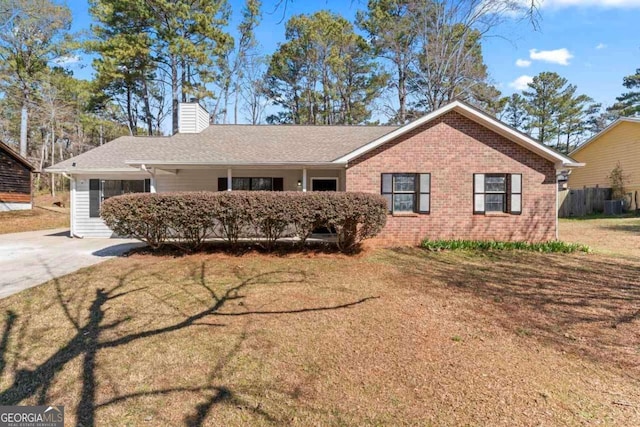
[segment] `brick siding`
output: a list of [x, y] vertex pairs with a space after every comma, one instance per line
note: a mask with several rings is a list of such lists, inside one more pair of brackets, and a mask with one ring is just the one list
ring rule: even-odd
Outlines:
[[[346, 191], [381, 193], [381, 173], [431, 173], [431, 213], [406, 216], [388, 216], [386, 227], [373, 243], [377, 245], [416, 245], [424, 238], [439, 239], [480, 239], [542, 241], [555, 239], [556, 233], [556, 176], [554, 164], [547, 160], [458, 113], [452, 111], [350, 162], [347, 170]], [[473, 173], [521, 173], [523, 178], [522, 215], [501, 214], [497, 215], [473, 214]]]

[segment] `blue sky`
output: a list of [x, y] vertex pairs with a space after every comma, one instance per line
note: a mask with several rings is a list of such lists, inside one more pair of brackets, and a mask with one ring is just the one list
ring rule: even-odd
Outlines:
[[[506, 23], [495, 30], [496, 37], [488, 38], [483, 44], [483, 52], [492, 82], [506, 95], [518, 90], [531, 77], [543, 71], [555, 71], [576, 85], [580, 93], [584, 93], [605, 105], [610, 105], [623, 90], [622, 78], [640, 67], [640, 39], [638, 28], [640, 21], [640, 0], [539, 0], [541, 4], [541, 18], [539, 30], [535, 31], [527, 22], [515, 22]], [[353, 20], [357, 10], [366, 7], [366, 0], [293, 0], [286, 12], [287, 17], [300, 13], [309, 13], [321, 9], [329, 9]], [[276, 0], [265, 0], [263, 21], [256, 33], [265, 53], [273, 52], [277, 45], [284, 37], [283, 9], [271, 13]], [[74, 30], [88, 30], [91, 21], [86, 1], [76, 0], [67, 2], [73, 13]], [[90, 57], [80, 54], [80, 62], [69, 65], [77, 77], [86, 78], [91, 77]], [[237, 21], [243, 0], [230, 0], [234, 13], [234, 21]]]

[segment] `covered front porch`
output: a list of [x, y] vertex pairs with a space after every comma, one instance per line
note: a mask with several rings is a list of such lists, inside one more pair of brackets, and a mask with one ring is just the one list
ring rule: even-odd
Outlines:
[[334, 191], [346, 191], [346, 172], [344, 166], [331, 167], [310, 165], [303, 167], [288, 166], [282, 165], [269, 167], [240, 165], [232, 167], [210, 167], [183, 165], [138, 165], [139, 169], [147, 173], [151, 181], [151, 192], [186, 191]]
[[79, 171], [68, 175], [71, 179], [71, 227], [72, 235], [80, 237], [111, 237], [113, 234], [100, 217], [100, 205], [110, 197], [132, 192], [149, 192], [153, 193], [203, 191], [346, 191], [346, 171], [343, 165], [263, 165], [259, 166], [241, 165], [198, 165], [145, 163], [129, 164], [128, 170], [112, 171]]

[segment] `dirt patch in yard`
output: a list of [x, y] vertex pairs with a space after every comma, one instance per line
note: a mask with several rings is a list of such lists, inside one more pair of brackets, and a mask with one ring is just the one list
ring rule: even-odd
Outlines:
[[182, 257], [135, 255], [101, 264], [0, 301], [0, 404], [54, 403], [66, 405], [70, 425], [494, 425], [640, 425], [640, 339], [638, 262], [595, 255], [546, 255], [534, 253], [427, 253], [419, 250], [377, 251], [351, 258], [337, 255], [289, 256], [202, 254]]

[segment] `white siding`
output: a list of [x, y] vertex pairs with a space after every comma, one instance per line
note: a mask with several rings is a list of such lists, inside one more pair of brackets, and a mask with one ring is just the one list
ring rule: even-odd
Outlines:
[[24, 210], [28, 210], [32, 209], [32, 204], [30, 203], [24, 203], [4, 202], [0, 202], [0, 211], [9, 211]]
[[179, 133], [199, 133], [209, 126], [209, 113], [197, 103], [179, 103]]
[[75, 196], [73, 203], [74, 214], [72, 217], [75, 223], [72, 227], [75, 236], [80, 237], [115, 237], [114, 233], [105, 224], [101, 218], [91, 218], [89, 214], [89, 204], [90, 200], [89, 183], [89, 179], [112, 179], [116, 180], [123, 179], [145, 179], [149, 177], [148, 174], [132, 175], [123, 175], [75, 176], [76, 182]]
[[222, 173], [218, 173], [218, 171], [212, 170], [185, 169], [179, 170], [177, 174], [168, 174], [160, 172], [156, 174], [156, 193], [166, 192], [197, 191], [217, 191], [217, 176], [226, 176], [226, 170]]
[[90, 218], [89, 213], [90, 196], [89, 189], [89, 177], [76, 177], [76, 187], [75, 204], [74, 209], [75, 213], [74, 217], [75, 223], [73, 227], [76, 236], [81, 237], [111, 237], [113, 233], [104, 223], [101, 218]]
[[[150, 178], [150, 174], [142, 173], [138, 174], [116, 175], [81, 175], [75, 176], [75, 195], [72, 208], [74, 212], [73, 219], [75, 223], [72, 228], [76, 237], [115, 237], [113, 232], [106, 226], [101, 218], [89, 218], [89, 203], [90, 199], [89, 186], [89, 179], [143, 179]], [[166, 192], [197, 191], [218, 191], [218, 177], [227, 177], [227, 169], [183, 169], [174, 174], [159, 171], [156, 175], [156, 189], [157, 193]], [[232, 175], [236, 177], [265, 177], [284, 178], [284, 191], [297, 191], [301, 189], [296, 183], [302, 179], [302, 169], [269, 170], [253, 169], [232, 169]], [[307, 170], [308, 182], [307, 188], [311, 190], [311, 177], [338, 177], [338, 190], [344, 190], [345, 184], [345, 175], [344, 170], [322, 170], [311, 169]]]
[[[227, 169], [180, 169], [177, 174], [158, 173], [156, 176], [156, 184], [157, 192], [188, 191], [218, 191], [218, 178], [227, 178]], [[302, 169], [269, 170], [253, 169], [232, 169], [232, 177], [263, 177], [284, 178], [284, 191], [296, 191], [302, 189], [297, 186], [297, 182], [302, 180]], [[311, 178], [330, 177], [338, 177], [338, 189], [344, 192], [344, 183], [345, 175], [343, 170], [321, 170], [309, 169], [307, 172], [308, 179], [307, 188], [311, 191]]]
[[197, 124], [197, 131], [198, 133], [204, 130], [209, 127], [210, 123], [210, 117], [208, 112], [203, 108], [198, 105]]

